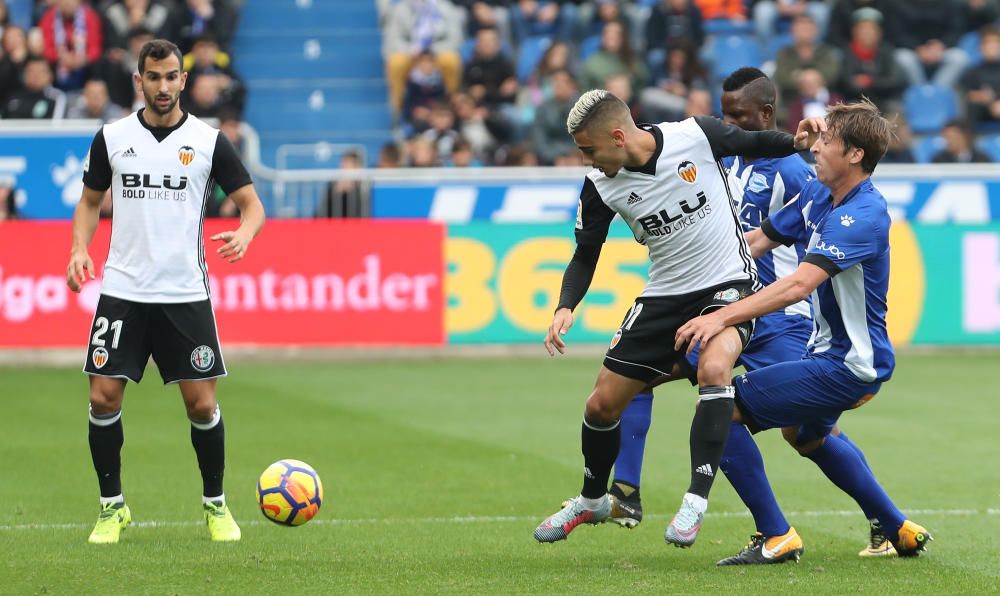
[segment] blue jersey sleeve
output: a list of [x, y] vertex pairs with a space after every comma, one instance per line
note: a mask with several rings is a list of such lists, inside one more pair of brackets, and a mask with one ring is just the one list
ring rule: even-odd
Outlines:
[[798, 197], [773, 214], [761, 223], [761, 229], [768, 238], [790, 247], [797, 242], [804, 242], [808, 240], [808, 232], [802, 209], [802, 199], [804, 193], [800, 193]]
[[831, 277], [859, 263], [872, 259], [883, 252], [887, 243], [887, 231], [878, 229], [878, 223], [858, 210], [845, 209], [832, 212], [819, 228], [819, 239], [815, 245], [808, 250], [804, 261], [822, 267]]

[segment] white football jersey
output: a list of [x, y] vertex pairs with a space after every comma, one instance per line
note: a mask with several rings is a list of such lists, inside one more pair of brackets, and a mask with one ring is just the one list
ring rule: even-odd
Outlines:
[[141, 111], [113, 123], [104, 125], [95, 138], [84, 164], [84, 184], [96, 191], [111, 188], [113, 203], [111, 246], [103, 274], [102, 293], [123, 299], [147, 303], [172, 303], [200, 301], [209, 298], [208, 277], [203, 238], [204, 212], [218, 182], [228, 194], [252, 181], [229, 141], [216, 129], [187, 113], [176, 126], [169, 128], [149, 127], [140, 115]]
[[756, 268], [745, 240], [724, 170], [719, 162], [720, 156], [739, 153], [744, 150], [787, 154], [793, 152], [790, 135], [749, 133], [710, 118], [690, 118], [683, 121], [642, 127], [654, 135], [657, 149], [650, 161], [640, 168], [623, 168], [611, 179], [596, 169], [588, 174], [581, 195], [576, 235], [579, 244], [594, 244], [604, 241], [611, 220], [616, 212], [629, 225], [637, 241], [647, 246], [651, 261], [648, 283], [641, 296], [672, 296], [697, 292], [731, 282], [757, 282]]

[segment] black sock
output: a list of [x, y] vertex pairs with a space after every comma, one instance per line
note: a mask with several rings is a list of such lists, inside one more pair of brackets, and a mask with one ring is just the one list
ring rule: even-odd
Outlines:
[[613, 425], [604, 427], [588, 423], [585, 417], [582, 427], [582, 449], [585, 465], [583, 487], [580, 494], [586, 498], [599, 498], [607, 493], [608, 483], [612, 468], [618, 454], [621, 438], [621, 431], [619, 421], [615, 421]]
[[216, 410], [212, 420], [204, 423], [192, 421], [191, 432], [191, 441], [196, 453], [203, 481], [203, 496], [208, 497], [215, 497], [223, 494], [224, 456], [224, 426], [220, 411]]
[[731, 424], [734, 406], [734, 387], [730, 386], [704, 386], [699, 389], [700, 400], [692, 424], [690, 434], [691, 472], [691, 482], [688, 492], [707, 499], [722, 458]]
[[121, 480], [121, 449], [124, 441], [120, 410], [112, 414], [104, 415], [95, 415], [91, 410], [90, 417], [88, 438], [94, 467], [98, 477], [101, 496], [107, 498], [122, 495]]

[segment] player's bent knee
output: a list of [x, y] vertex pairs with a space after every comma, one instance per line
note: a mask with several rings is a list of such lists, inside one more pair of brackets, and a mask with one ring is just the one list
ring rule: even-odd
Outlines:
[[119, 411], [123, 400], [124, 390], [123, 384], [116, 379], [110, 379], [95, 377], [90, 386], [90, 407], [93, 413], [100, 415], [113, 413]]
[[595, 390], [588, 399], [586, 403], [585, 416], [586, 420], [592, 423], [603, 425], [612, 424], [619, 419], [624, 408], [606, 395]]
[[703, 357], [699, 363], [697, 374], [698, 382], [700, 386], [713, 385], [728, 385], [732, 375], [732, 363], [727, 359], [719, 357], [713, 358], [705, 358]]
[[821, 437], [802, 441], [799, 437], [799, 427], [786, 427], [781, 429], [782, 435], [786, 442], [802, 456], [806, 456], [813, 451], [818, 448], [823, 444], [825, 437]]

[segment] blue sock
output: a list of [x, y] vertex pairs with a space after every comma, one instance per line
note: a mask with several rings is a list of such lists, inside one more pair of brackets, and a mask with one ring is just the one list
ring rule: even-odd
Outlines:
[[846, 434], [841, 431], [839, 435], [840, 440], [846, 442], [856, 453], [861, 459], [866, 467], [871, 471], [871, 468], [862, 450], [855, 444], [850, 440]]
[[878, 483], [865, 461], [864, 457], [858, 455], [858, 448], [834, 435], [828, 435], [822, 445], [805, 456], [814, 461], [832, 482], [856, 501], [870, 520], [877, 520], [882, 526], [887, 536], [896, 536], [901, 525], [906, 518]]
[[728, 439], [720, 467], [753, 516], [755, 521], [757, 531], [768, 536], [779, 536], [789, 532], [790, 526], [779, 507], [768, 481], [760, 451], [747, 428], [743, 424], [732, 422]]
[[636, 395], [624, 411], [621, 417], [621, 444], [617, 459], [614, 465], [614, 473], [613, 477], [615, 481], [623, 481], [638, 489], [640, 481], [646, 438], [651, 422], [651, 416], [653, 393], [641, 393]]

